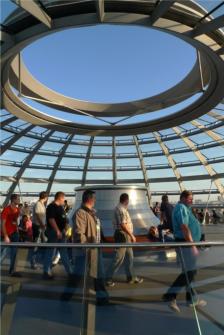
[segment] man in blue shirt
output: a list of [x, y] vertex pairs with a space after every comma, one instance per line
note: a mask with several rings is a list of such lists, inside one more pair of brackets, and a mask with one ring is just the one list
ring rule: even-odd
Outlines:
[[[196, 274], [196, 260], [199, 252], [196, 246], [190, 247], [180, 247], [179, 254], [181, 258], [182, 269], [182, 273], [179, 275], [163, 297], [163, 300], [169, 301], [169, 307], [176, 312], [181, 312], [176, 302], [176, 297], [179, 292], [184, 285], [186, 288], [186, 301], [188, 306], [192, 307], [196, 305], [202, 307], [206, 305], [206, 301], [197, 299], [195, 290], [191, 286], [191, 282], [193, 281]], [[199, 242], [201, 239], [201, 230], [199, 221], [197, 220], [192, 211], [191, 206], [193, 202], [193, 196], [192, 192], [188, 191], [183, 191], [180, 196], [180, 201], [175, 207], [172, 214], [173, 234], [174, 232], [175, 241], [180, 242]]]

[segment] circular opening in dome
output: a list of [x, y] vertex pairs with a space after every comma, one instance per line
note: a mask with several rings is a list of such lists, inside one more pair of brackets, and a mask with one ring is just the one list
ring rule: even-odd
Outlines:
[[102, 24], [93, 26], [68, 29], [49, 35], [36, 41], [24, 49], [22, 53], [24, 63], [35, 78], [48, 87], [64, 95], [81, 100], [100, 103], [118, 103], [132, 101], [146, 98], [160, 93], [172, 87], [182, 80], [191, 70], [196, 60], [196, 51], [192, 46], [180, 39], [155, 29], [151, 29], [138, 26], [116, 25]]

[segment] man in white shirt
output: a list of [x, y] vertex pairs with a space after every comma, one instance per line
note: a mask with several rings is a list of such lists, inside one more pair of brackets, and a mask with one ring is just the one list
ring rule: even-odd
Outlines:
[[[33, 215], [32, 220], [33, 226], [32, 224], [33, 232], [33, 241], [36, 242], [43, 242], [44, 240], [44, 233], [46, 226], [46, 206], [48, 199], [48, 194], [44, 191], [39, 194], [39, 199], [36, 203], [33, 208]], [[36, 260], [38, 249], [39, 248], [34, 248], [31, 258], [31, 266], [34, 270], [35, 269], [37, 268], [36, 264]]]
[[[114, 226], [114, 239], [116, 243], [131, 243], [131, 242], [135, 243], [136, 239], [133, 233], [133, 225], [128, 210], [129, 198], [128, 194], [124, 193], [120, 197], [120, 202], [117, 206], [114, 211], [113, 228]], [[118, 271], [122, 264], [124, 263], [125, 267], [125, 270], [127, 278], [127, 282], [131, 284], [136, 283], [142, 283], [144, 279], [134, 276], [133, 267], [133, 249], [131, 248], [121, 247], [123, 248], [117, 248], [116, 251], [115, 256], [111, 264], [108, 269], [106, 277], [107, 279], [107, 285], [113, 287], [115, 284], [112, 279], [114, 274]]]

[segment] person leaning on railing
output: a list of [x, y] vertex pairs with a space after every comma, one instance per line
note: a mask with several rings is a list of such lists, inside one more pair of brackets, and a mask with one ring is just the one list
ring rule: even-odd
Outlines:
[[[196, 273], [196, 261], [199, 254], [198, 248], [195, 246], [190, 247], [181, 247], [179, 254], [181, 260], [182, 266], [182, 272], [176, 279], [168, 290], [163, 296], [163, 300], [169, 302], [169, 307], [176, 312], [180, 312], [180, 309], [177, 304], [176, 299], [177, 294], [181, 289], [182, 287], [186, 286], [186, 302], [189, 307], [198, 306], [202, 307], [206, 305], [206, 302], [203, 300], [199, 300], [195, 291], [192, 287], [191, 284], [195, 277]], [[193, 195], [191, 191], [184, 190], [181, 194], [179, 203], [175, 207], [172, 214], [172, 219], [174, 236], [176, 242], [199, 242], [201, 239], [201, 228], [199, 222], [194, 215], [191, 208], [193, 201]]]
[[[10, 204], [4, 208], [1, 214], [1, 236], [3, 241], [7, 243], [14, 242], [19, 242], [19, 238], [18, 227], [17, 223], [20, 215], [20, 211], [18, 207], [20, 200], [19, 196], [16, 194], [12, 194], [10, 198]], [[15, 247], [11, 247], [10, 250], [10, 263], [9, 274], [12, 276], [17, 277], [21, 277], [20, 273], [15, 271], [15, 264], [16, 260], [17, 248]]]

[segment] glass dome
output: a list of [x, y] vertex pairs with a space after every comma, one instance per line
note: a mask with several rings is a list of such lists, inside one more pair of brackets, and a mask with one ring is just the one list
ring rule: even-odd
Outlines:
[[[185, 4], [181, 1], [160, 2], [156, 1], [104, 1], [104, 7], [96, 6], [95, 1], [48, 1], [42, 0], [31, 14], [21, 0], [21, 7], [17, 7], [15, 3], [5, 4], [2, 26], [2, 88], [3, 94], [1, 116], [1, 156], [2, 204], [7, 203], [11, 193], [18, 192], [25, 198], [36, 198], [41, 190], [46, 190], [51, 194], [61, 189], [70, 197], [74, 197], [74, 187], [89, 185], [145, 185], [156, 201], [164, 192], [175, 198], [183, 189], [192, 189], [198, 198], [205, 200], [211, 189], [211, 198], [224, 197], [224, 89], [224, 40], [223, 25], [224, 7], [222, 1], [189, 1]], [[30, 74], [22, 60], [24, 49], [31, 42], [54, 31], [79, 26], [102, 24], [136, 24], [142, 26], [148, 25], [163, 32], [167, 32], [190, 43], [195, 49], [197, 56], [192, 68], [188, 74], [167, 91], [139, 100], [108, 104], [83, 101], [68, 97], [45, 86]], [[122, 10], [123, 15], [115, 15]], [[17, 39], [11, 39], [16, 35]]]

